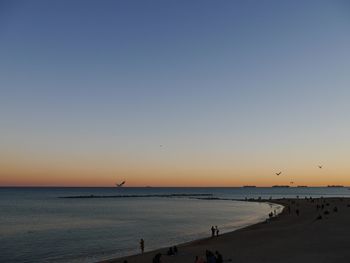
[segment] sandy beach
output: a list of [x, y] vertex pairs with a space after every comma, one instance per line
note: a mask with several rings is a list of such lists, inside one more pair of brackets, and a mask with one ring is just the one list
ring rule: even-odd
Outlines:
[[186, 244], [178, 245], [178, 254], [174, 256], [166, 256], [167, 248], [157, 250], [127, 257], [102, 261], [106, 263], [122, 263], [126, 260], [130, 263], [151, 263], [154, 255], [158, 253], [162, 254], [161, 263], [181, 262], [186, 263], [194, 263], [196, 256], [205, 258], [205, 253], [207, 249], [214, 252], [219, 251], [222, 255], [225, 262], [259, 263], [264, 262], [328, 262], [350, 262], [350, 198], [319, 198], [317, 199], [283, 199], [273, 200], [274, 203], [285, 206], [283, 212], [279, 215], [266, 222], [259, 223], [242, 229], [215, 237], [195, 241]]

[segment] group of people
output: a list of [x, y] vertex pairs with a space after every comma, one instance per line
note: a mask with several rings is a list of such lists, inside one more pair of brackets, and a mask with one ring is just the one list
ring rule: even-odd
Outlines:
[[[290, 204], [286, 206], [287, 208], [288, 214], [291, 214], [292, 213], [291, 206], [295, 206], [295, 208], [296, 206], [295, 213], [298, 217], [300, 215], [300, 211], [298, 207], [299, 207], [299, 203], [294, 200], [290, 201]], [[297, 199], [299, 199], [299, 196], [297, 196]]]
[[162, 254], [161, 253], [157, 253], [154, 257], [152, 263], [161, 263], [161, 258]]
[[[177, 255], [178, 251], [178, 250], [177, 246], [172, 246], [174, 247], [169, 247], [168, 252], [167, 250], [167, 255], [170, 256]], [[161, 258], [162, 254], [161, 253], [157, 253], [153, 258], [153, 263], [159, 263], [161, 262]], [[143, 238], [141, 238], [139, 243], [140, 245], [141, 254], [145, 253], [144, 252], [145, 247], [145, 243]], [[126, 262], [127, 263], [127, 261], [124, 261], [124, 263]]]
[[[316, 219], [318, 220], [322, 219], [322, 211], [324, 215], [329, 215], [330, 213], [330, 211], [328, 210], [330, 206], [330, 203], [326, 201], [322, 196], [319, 200], [322, 203], [320, 204], [316, 204], [316, 210], [320, 212], [320, 213]], [[333, 212], [336, 213], [338, 212], [338, 207], [336, 206], [333, 207]], [[343, 199], [341, 198], [338, 200], [343, 201]], [[349, 208], [349, 205], [348, 206]]]
[[167, 255], [170, 256], [177, 255], [178, 251], [178, 250], [177, 246], [172, 246], [174, 247], [169, 247], [168, 252], [167, 250]]
[[[307, 200], [307, 202], [316, 203], [315, 207], [316, 209], [319, 213], [315, 220], [320, 220], [324, 217], [322, 217], [322, 213], [325, 215], [329, 215], [331, 210], [326, 209], [330, 207], [330, 203], [325, 201], [327, 200], [322, 197], [318, 198], [312, 198], [311, 195], [308, 199], [308, 197], [305, 197], [305, 200]], [[295, 215], [300, 216], [300, 214], [299, 203], [295, 200], [291, 200], [290, 203], [290, 205], [287, 205], [288, 213], [289, 214], [291, 214], [291, 207], [292, 205], [296, 207], [295, 211]], [[333, 212], [337, 213], [338, 211], [338, 207], [336, 206], [333, 207]], [[299, 196], [297, 196], [297, 199], [299, 199]], [[342, 201], [341, 197], [340, 200]]]
[[[178, 251], [178, 250], [177, 246], [172, 246], [174, 247], [169, 247], [168, 252], [167, 250], [167, 255], [170, 256], [177, 255]], [[153, 258], [153, 259], [152, 263], [161, 263], [161, 258], [162, 254], [161, 253], [157, 253]]]
[[196, 256], [195, 261], [195, 263], [223, 263], [223, 256], [217, 251], [216, 250], [214, 254], [212, 251], [208, 250], [206, 250], [206, 255], [205, 259], [202, 257], [200, 257]]
[[[205, 257], [206, 258], [196, 256], [195, 261], [195, 263], [223, 263], [223, 258], [221, 254], [217, 251], [213, 252], [209, 250], [206, 250]], [[166, 254], [166, 255], [171, 256], [177, 255], [178, 254], [178, 250], [177, 246], [169, 247], [169, 248]], [[219, 230], [218, 226], [212, 226], [211, 229], [211, 235], [212, 237], [219, 236]], [[157, 253], [153, 258], [153, 263], [161, 263], [161, 258], [162, 254], [161, 253]], [[144, 252], [145, 246], [145, 242], [143, 238], [141, 238], [139, 243], [140, 245], [141, 254], [145, 253]], [[127, 263], [126, 259], [123, 263]]]
[[219, 236], [219, 230], [217, 226], [214, 227], [213, 225], [211, 228], [211, 237], [218, 236]]

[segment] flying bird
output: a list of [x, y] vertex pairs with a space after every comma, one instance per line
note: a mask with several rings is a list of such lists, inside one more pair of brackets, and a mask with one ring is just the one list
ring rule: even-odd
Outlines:
[[318, 168], [322, 169], [323, 166], [322, 165], [318, 165]]
[[275, 174], [278, 176], [282, 174], [282, 173], [283, 172], [279, 172]]
[[127, 181], [124, 181], [120, 183], [116, 183], [117, 188], [118, 187], [122, 187], [126, 182]]

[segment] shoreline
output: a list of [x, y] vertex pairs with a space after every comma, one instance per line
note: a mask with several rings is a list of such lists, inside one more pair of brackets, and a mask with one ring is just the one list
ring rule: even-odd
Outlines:
[[[99, 261], [103, 263], [123, 263], [125, 259], [129, 263], [136, 263], [151, 262], [155, 254], [162, 253], [162, 263], [173, 262], [193, 263], [196, 256], [204, 257], [206, 249], [213, 251], [218, 251], [222, 254], [225, 261], [244, 262], [250, 263], [269, 262], [350, 262], [350, 252], [349, 248], [350, 236], [350, 225], [346, 222], [350, 222], [350, 198], [333, 197], [335, 198], [289, 199], [260, 200], [255, 202], [270, 203], [283, 206], [282, 212], [268, 222], [264, 221], [231, 231], [214, 238], [209, 237], [195, 240], [177, 245], [179, 252], [176, 256], [166, 256], [167, 248], [162, 248], [139, 254]], [[295, 214], [298, 209], [299, 215]]]
[[[123, 260], [128, 260], [132, 258], [142, 257], [142, 256], [150, 254], [154, 255], [158, 253], [166, 254], [168, 247], [162, 247], [154, 249], [147, 251], [142, 254], [141, 253], [128, 255], [124, 256], [97, 261], [96, 263], [117, 263], [125, 261]], [[211, 200], [218, 200], [246, 202], [264, 203], [269, 205], [280, 206], [281, 210], [278, 214], [272, 218], [276, 218], [282, 214], [285, 208], [284, 205], [276, 202], [272, 202], [275, 200], [265, 199], [256, 199], [250, 198], [252, 199], [208, 199]], [[257, 225], [266, 223], [267, 219], [269, 221], [268, 216], [260, 221], [242, 226], [230, 231], [220, 234], [220, 237], [223, 236], [234, 233], [234, 232], [248, 228]], [[188, 246], [195, 245], [202, 242], [208, 241], [214, 239], [208, 235], [209, 236], [193, 240], [178, 244], [173, 244], [179, 248]], [[195, 198], [193, 199], [206, 200], [205, 198]], [[138, 262], [140, 261], [135, 261]]]

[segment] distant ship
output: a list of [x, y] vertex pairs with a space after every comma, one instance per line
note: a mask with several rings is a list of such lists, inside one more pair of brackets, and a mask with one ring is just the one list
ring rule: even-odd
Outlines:
[[124, 181], [120, 183], [116, 183], [116, 187], [123, 187], [123, 185], [127, 182], [125, 181]]
[[299, 188], [307, 188], [309, 186], [301, 185], [296, 186]]
[[256, 186], [252, 185], [247, 185], [243, 186], [243, 188], [256, 188]]
[[329, 185], [326, 187], [333, 188], [342, 188], [345, 186], [341, 185]]
[[291, 186], [287, 185], [275, 185], [271, 187], [275, 188], [288, 188]]

